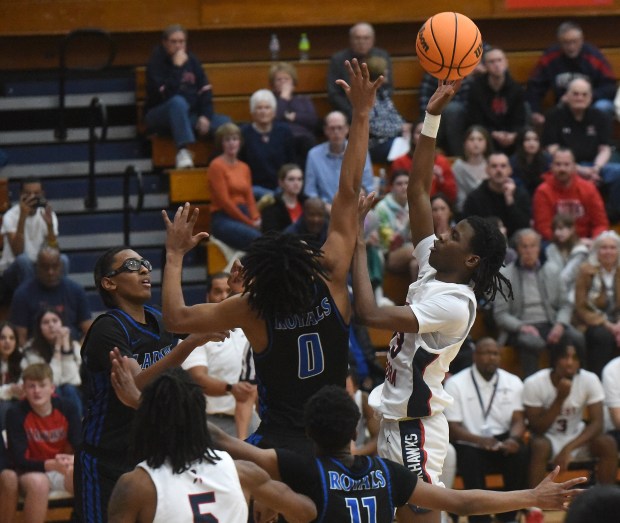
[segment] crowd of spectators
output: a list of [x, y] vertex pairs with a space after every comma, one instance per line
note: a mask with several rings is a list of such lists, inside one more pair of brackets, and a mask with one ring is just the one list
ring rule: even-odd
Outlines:
[[[620, 217], [620, 161], [614, 155], [612, 123], [615, 76], [601, 52], [585, 42], [580, 27], [567, 21], [558, 27], [558, 42], [543, 54], [525, 88], [511, 77], [506, 53], [487, 44], [480, 70], [467, 79], [444, 113], [438, 141], [446, 154], [436, 154], [431, 193], [435, 234], [448, 234], [456, 218], [478, 215], [501, 222], [513, 250], [502, 272], [512, 283], [514, 297], [499, 297], [487, 316], [494, 337], [477, 340], [472, 360], [446, 381], [446, 389], [457, 401], [446, 412], [460, 472], [467, 488], [483, 487], [485, 471], [501, 469], [507, 486], [515, 489], [538, 483], [548, 461], [566, 466], [571, 459], [598, 458], [598, 481], [615, 483], [620, 427], [620, 236], [612, 229]], [[240, 127], [214, 112], [211, 87], [198, 59], [186, 50], [187, 32], [177, 24], [166, 29], [147, 66], [148, 101], [145, 121], [151, 130], [172, 133], [177, 147], [177, 168], [194, 166], [187, 146], [203, 135], [213, 135], [217, 151], [209, 166], [212, 233], [217, 238], [240, 252], [265, 232], [280, 231], [304, 235], [309, 243], [321, 246], [325, 240], [349, 131], [350, 105], [336, 78], [345, 78], [344, 59], [368, 60], [372, 75], [385, 75], [370, 122], [370, 153], [366, 158], [362, 186], [367, 193], [377, 189], [372, 162], [388, 170], [390, 177], [366, 223], [370, 271], [377, 298], [383, 298], [383, 279], [399, 272], [414, 282], [418, 271], [411, 241], [407, 195], [408, 174], [421, 128], [420, 122], [406, 122], [393, 105], [392, 64], [388, 53], [374, 45], [374, 29], [363, 23], [351, 27], [349, 47], [332, 55], [326, 89], [333, 108], [323, 119], [324, 142], [319, 137], [319, 118], [310, 98], [294, 94], [299, 79], [292, 63], [274, 63], [264, 89], [257, 90], [249, 100], [251, 122]], [[10, 322], [0, 322], [0, 430], [8, 430], [8, 463], [23, 468], [0, 476], [0, 488], [14, 487], [38, 500], [56, 486], [72, 491], [67, 482], [82, 413], [80, 341], [92, 323], [84, 289], [69, 278], [69, 260], [58, 248], [58, 221], [38, 179], [23, 180], [19, 200], [2, 218], [4, 245], [0, 262], [2, 295], [10, 305]], [[209, 415], [223, 419], [230, 434], [247, 435], [256, 415], [251, 407], [256, 387], [238, 379], [238, 370], [249, 349], [242, 331], [237, 338], [204, 346], [209, 359], [189, 364], [190, 372], [210, 399]], [[34, 460], [23, 457], [24, 421], [31, 411], [68, 419], [52, 454]], [[378, 379], [367, 333], [361, 328], [351, 341], [351, 364], [357, 369], [355, 397], [360, 401]], [[518, 376], [499, 369], [501, 346], [510, 345], [519, 359]], [[236, 362], [220, 363], [233, 373], [217, 375], [219, 350], [234, 345]], [[409, 140], [409, 153], [389, 161], [390, 147], [397, 136]], [[359, 452], [373, 452], [372, 430], [356, 442]], [[45, 389], [45, 405], [33, 404], [33, 381]], [[421, 105], [429, 92], [435, 81], [426, 75], [420, 88]], [[557, 104], [545, 111], [541, 101], [550, 88]], [[0, 503], [0, 521], [12, 513], [5, 500]], [[38, 475], [55, 471], [44, 488]], [[531, 456], [527, 462], [526, 431], [531, 434]], [[33, 522], [40, 517], [41, 506], [31, 505]], [[234, 410], [249, 399], [250, 407], [244, 413]], [[514, 512], [498, 516], [501, 521], [514, 521]], [[491, 521], [487, 515], [469, 521]], [[221, 274], [209, 283], [226, 280]]]

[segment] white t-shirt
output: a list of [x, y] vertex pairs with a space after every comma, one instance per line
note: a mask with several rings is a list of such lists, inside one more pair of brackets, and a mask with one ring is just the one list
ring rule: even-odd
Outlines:
[[157, 505], [153, 523], [193, 523], [197, 521], [212, 521], [206, 517], [211, 516], [213, 521], [232, 523], [247, 523], [248, 509], [234, 462], [225, 451], [213, 451], [222, 459], [213, 464], [204, 461], [192, 463], [189, 469], [180, 474], [174, 474], [168, 463], [156, 469], [152, 469], [143, 461], [137, 465], [149, 474], [155, 486], [157, 495]]
[[[500, 369], [490, 381], [485, 380], [474, 365], [450, 377], [445, 384], [445, 390], [454, 398], [454, 402], [445, 409], [445, 414], [448, 421], [461, 422], [468, 431], [478, 436], [489, 435], [500, 435], [510, 430], [513, 413], [524, 410], [522, 399], [523, 384], [519, 377]], [[483, 428], [488, 426], [489, 434], [485, 434]], [[486, 422], [484, 414], [488, 411]]]
[[[243, 370], [246, 355], [250, 349], [249, 343], [242, 329], [237, 328], [230, 331], [230, 337], [221, 342], [209, 342], [202, 346], [195, 349], [181, 366], [186, 370], [196, 366], [207, 366], [209, 375], [232, 384], [239, 382]], [[230, 393], [222, 396], [207, 396], [207, 414], [225, 414], [234, 415], [235, 409], [235, 399]]]
[[[46, 241], [48, 233], [48, 227], [43, 217], [44, 208], [37, 208], [34, 215], [26, 217], [24, 228], [24, 252], [31, 261], [35, 262], [39, 251]], [[17, 204], [11, 207], [3, 216], [0, 232], [5, 238], [2, 256], [0, 259], [0, 271], [4, 271], [15, 259], [7, 234], [16, 232], [20, 214], [20, 206]], [[52, 223], [54, 232], [57, 237], [58, 234], [58, 222], [56, 214], [52, 211]]]
[[620, 408], [620, 357], [616, 357], [607, 363], [602, 372], [602, 381], [605, 397], [605, 406], [607, 407], [605, 410], [605, 430], [607, 431], [615, 429], [611, 421], [609, 414], [608, 409], [613, 408]]
[[[581, 432], [583, 427], [582, 423], [584, 407], [604, 401], [604, 393], [602, 385], [596, 374], [581, 368], [573, 378], [570, 392], [562, 404], [560, 413], [556, 418], [546, 434], [562, 436], [575, 437]], [[557, 390], [550, 379], [551, 369], [547, 368], [540, 370], [524, 380], [523, 400], [524, 406], [549, 408], [557, 395]]]
[[420, 267], [418, 279], [409, 286], [407, 301], [419, 323], [419, 333], [395, 333], [388, 350], [385, 382], [371, 392], [369, 404], [388, 419], [420, 418], [440, 413], [452, 402], [451, 396], [444, 391], [442, 383], [450, 363], [457, 354], [475, 319], [477, 305], [473, 289], [467, 285], [441, 282], [435, 279], [436, 270], [428, 264], [430, 249], [437, 237], [432, 235], [419, 242], [414, 251]]

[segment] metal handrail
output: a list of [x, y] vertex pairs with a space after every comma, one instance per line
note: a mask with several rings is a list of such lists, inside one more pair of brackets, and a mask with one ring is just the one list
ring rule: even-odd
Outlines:
[[[64, 141], [67, 137], [67, 131], [65, 123], [65, 113], [66, 81], [68, 72], [86, 72], [91, 71], [95, 72], [105, 69], [111, 65], [116, 55], [116, 45], [111, 36], [107, 31], [95, 28], [80, 28], [72, 31], [61, 41], [59, 51], [59, 105], [58, 124], [55, 131], [55, 136], [57, 140]], [[108, 46], [108, 51], [107, 60], [102, 64], [98, 64], [95, 66], [67, 67], [66, 62], [66, 58], [67, 50], [72, 41], [78, 38], [86, 36], [91, 36], [102, 37], [105, 42]]]
[[[108, 125], [107, 112], [107, 106], [97, 97], [93, 97], [89, 107], [89, 161], [88, 184], [88, 190], [84, 204], [86, 209], [93, 209], [97, 208], [97, 201], [95, 179], [95, 156], [96, 148], [95, 146], [97, 141], [104, 142], [107, 136]], [[101, 132], [97, 136], [96, 129], [98, 121], [101, 126]]]
[[[123, 229], [124, 245], [130, 245], [130, 217], [131, 211], [138, 213], [142, 210], [144, 203], [144, 184], [142, 172], [136, 169], [134, 165], [130, 165], [124, 170], [123, 185]], [[133, 175], [136, 175], [137, 185], [137, 200], [135, 210], [130, 203], [130, 180]]]

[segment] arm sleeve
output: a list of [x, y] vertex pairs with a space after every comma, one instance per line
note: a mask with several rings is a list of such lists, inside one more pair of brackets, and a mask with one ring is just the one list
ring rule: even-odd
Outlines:
[[601, 233], [608, 230], [610, 226], [609, 221], [603, 200], [597, 188], [593, 184], [590, 188], [590, 193], [589, 197], [585, 198], [584, 201], [587, 215], [589, 216], [592, 226], [592, 232], [591, 237], [596, 238]]
[[305, 176], [304, 193], [309, 197], [319, 197], [318, 184], [318, 166], [313, 158], [313, 152], [321, 153], [317, 150], [311, 150], [307, 157], [305, 169]]
[[531, 111], [539, 113], [542, 112], [542, 101], [550, 86], [550, 80], [548, 73], [547, 65], [545, 60], [546, 52], [538, 62], [527, 83], [526, 94], [526, 98], [530, 105]]
[[555, 209], [547, 196], [538, 188], [534, 194], [532, 209], [532, 213], [534, 221], [534, 229], [546, 240], [550, 241], [552, 237], [552, 220], [555, 213]]
[[296, 112], [295, 122], [303, 126], [314, 133], [316, 130], [318, 123], [318, 116], [312, 100], [306, 96], [297, 96], [293, 99], [295, 114]]
[[26, 457], [28, 446], [27, 436], [24, 428], [25, 416], [25, 412], [21, 404], [10, 409], [7, 414], [6, 421], [6, 425], [8, 444], [8, 452], [13, 465], [18, 470], [28, 472], [45, 472], [44, 461], [35, 460], [31, 460]]
[[350, 122], [351, 116], [351, 109], [350, 104], [344, 91], [340, 86], [336, 84], [336, 80], [348, 78], [344, 64], [344, 59], [341, 53], [336, 53], [330, 60], [327, 79], [327, 89], [329, 102], [335, 109], [343, 112], [347, 117]]
[[181, 82], [183, 68], [174, 66], [167, 68], [165, 51], [160, 45], [154, 50], [148, 63], [146, 72], [147, 94], [148, 99], [151, 106], [157, 105], [178, 93]]

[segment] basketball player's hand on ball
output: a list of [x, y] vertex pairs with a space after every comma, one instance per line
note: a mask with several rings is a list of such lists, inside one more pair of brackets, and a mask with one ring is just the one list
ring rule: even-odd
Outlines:
[[428, 102], [426, 110], [429, 114], [435, 115], [439, 115], [452, 99], [460, 87], [461, 83], [461, 80], [446, 81], [440, 79], [438, 87]]
[[354, 114], [357, 111], [368, 112], [373, 108], [375, 100], [375, 93], [385, 80], [381, 74], [374, 82], [370, 80], [370, 74], [366, 63], [360, 64], [356, 58], [350, 62], [345, 60], [345, 65], [349, 73], [349, 83], [342, 79], [338, 79], [336, 83], [343, 88], [352, 105]]
[[200, 232], [193, 234], [194, 227], [196, 223], [199, 213], [198, 208], [191, 209], [189, 202], [179, 207], [176, 212], [171, 222], [166, 211], [162, 209], [162, 215], [166, 228], [166, 239], [165, 246], [168, 253], [180, 254], [183, 255], [196, 246], [201, 241], [209, 236], [207, 232]]

